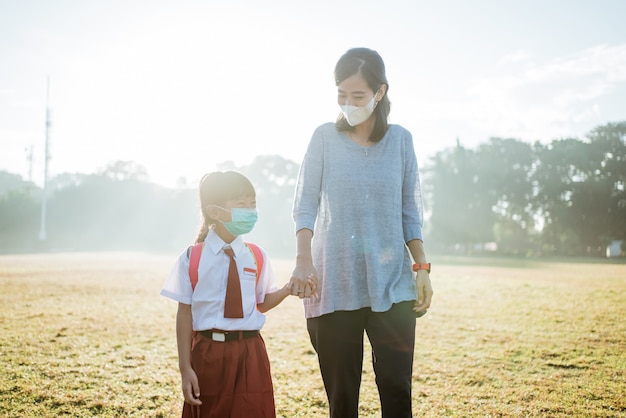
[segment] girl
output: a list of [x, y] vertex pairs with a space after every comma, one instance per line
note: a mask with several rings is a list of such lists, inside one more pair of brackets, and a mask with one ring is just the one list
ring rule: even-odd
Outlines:
[[[297, 258], [291, 282], [294, 287], [305, 287], [302, 297], [311, 294], [306, 278], [313, 276], [319, 279], [319, 297], [304, 300], [308, 331], [313, 346], [317, 353], [321, 372], [329, 402], [331, 417], [357, 418], [363, 356], [363, 337], [366, 332], [372, 347], [373, 364], [383, 417], [412, 417], [411, 384], [416, 320], [430, 305], [433, 293], [429, 277], [430, 265], [427, 261], [422, 242], [422, 206], [417, 164], [411, 134], [399, 125], [388, 125], [390, 107], [384, 62], [378, 53], [365, 47], [346, 51], [335, 66], [335, 79], [341, 113], [336, 122], [323, 124], [313, 134], [300, 169], [295, 194], [293, 213], [296, 226]], [[415, 281], [412, 270], [417, 272]]]
[[[184, 401], [182, 417], [275, 417], [275, 410], [270, 366], [263, 339], [259, 332], [265, 321], [264, 312], [276, 306], [290, 294], [289, 284], [278, 289], [269, 261], [262, 249], [256, 256], [252, 251], [253, 245], [244, 243], [241, 235], [251, 231], [257, 219], [255, 190], [249, 180], [239, 172], [213, 172], [204, 176], [200, 183], [200, 198], [203, 224], [195, 243], [204, 243], [182, 253], [161, 290], [161, 295], [178, 302], [176, 325], [178, 351]], [[234, 312], [230, 312], [230, 295], [235, 295]], [[194, 261], [193, 251], [201, 251], [199, 263]], [[197, 286], [192, 283], [194, 275], [197, 279]]]

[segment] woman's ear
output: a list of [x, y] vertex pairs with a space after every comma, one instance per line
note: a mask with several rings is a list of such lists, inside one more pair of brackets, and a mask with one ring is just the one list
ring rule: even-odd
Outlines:
[[375, 100], [376, 102], [380, 102], [384, 97], [387, 91], [387, 84], [381, 84], [381, 85], [375, 95]]

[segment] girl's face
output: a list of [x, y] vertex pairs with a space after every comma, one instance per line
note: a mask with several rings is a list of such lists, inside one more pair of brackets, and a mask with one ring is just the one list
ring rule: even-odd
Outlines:
[[236, 236], [232, 234], [224, 224], [232, 221], [232, 216], [231, 209], [236, 208], [256, 209], [256, 197], [241, 197], [227, 200], [221, 205], [208, 205], [207, 210], [212, 219], [219, 220], [214, 226], [216, 234], [225, 242], [230, 243], [236, 238]]
[[213, 210], [214, 218], [219, 220], [223, 222], [228, 222], [232, 221], [232, 218], [230, 210], [233, 208], [256, 208], [256, 197], [246, 197], [242, 196], [234, 199], [227, 200], [223, 205], [211, 205], [211, 210]]
[[[358, 74], [356, 74], [347, 78], [338, 84], [338, 102], [339, 106], [349, 105], [363, 107], [367, 105], [371, 100], [375, 93], [372, 90], [364, 78]], [[377, 96], [376, 101], [381, 100]], [[378, 96], [381, 93], [377, 93]]]

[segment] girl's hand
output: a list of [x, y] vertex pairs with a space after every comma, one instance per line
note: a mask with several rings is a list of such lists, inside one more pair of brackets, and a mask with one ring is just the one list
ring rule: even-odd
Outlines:
[[413, 309], [417, 313], [427, 310], [431, 306], [432, 297], [434, 293], [429, 276], [428, 270], [418, 270], [416, 276], [416, 284], [417, 292], [415, 305]]
[[182, 389], [184, 397], [184, 401], [192, 405], [201, 405], [202, 403], [199, 398], [200, 394], [199, 386], [197, 376], [194, 371], [190, 366], [187, 370], [181, 371], [182, 385]]
[[316, 297], [318, 296], [317, 289], [318, 291], [318, 279], [316, 275], [317, 274], [313, 275], [310, 275], [307, 280], [307, 285], [310, 286], [311, 290], [311, 296]]

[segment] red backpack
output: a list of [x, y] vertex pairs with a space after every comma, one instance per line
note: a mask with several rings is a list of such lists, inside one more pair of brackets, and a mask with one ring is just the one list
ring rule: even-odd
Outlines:
[[[189, 275], [192, 287], [194, 290], [198, 280], [198, 271], [201, 254], [204, 246], [204, 242], [194, 244], [191, 248], [189, 271]], [[257, 268], [256, 273], [256, 280], [257, 284], [261, 274], [264, 262], [263, 254], [260, 248], [255, 244], [248, 242], [245, 243], [252, 252], [254, 257]]]

